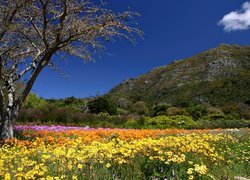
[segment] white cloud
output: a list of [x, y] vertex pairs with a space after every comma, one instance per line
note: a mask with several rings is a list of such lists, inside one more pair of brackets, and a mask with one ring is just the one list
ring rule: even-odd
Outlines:
[[250, 2], [246, 1], [242, 6], [242, 8], [241, 10], [233, 11], [227, 14], [220, 20], [218, 24], [224, 26], [224, 30], [226, 31], [230, 31], [245, 30], [250, 29]]

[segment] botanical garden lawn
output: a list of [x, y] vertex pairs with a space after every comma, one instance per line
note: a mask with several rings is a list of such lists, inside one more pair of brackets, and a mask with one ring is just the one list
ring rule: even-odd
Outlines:
[[109, 179], [232, 179], [236, 176], [250, 177], [250, 129], [202, 130], [178, 130], [174, 129], [160, 130], [109, 129], [98, 128], [100, 129], [58, 126], [15, 126], [16, 138], [5, 142], [0, 148], [0, 179]]

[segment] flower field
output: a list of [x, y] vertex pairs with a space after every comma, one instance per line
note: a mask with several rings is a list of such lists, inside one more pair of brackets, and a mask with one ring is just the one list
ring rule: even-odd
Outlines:
[[250, 150], [249, 129], [233, 130], [144, 130], [122, 129], [97, 129], [73, 127], [55, 126], [16, 126], [15, 128], [17, 139], [10, 140], [1, 145], [0, 150], [0, 179], [80, 179], [232, 179], [236, 176], [250, 177], [250, 171], [249, 167], [250, 159]]

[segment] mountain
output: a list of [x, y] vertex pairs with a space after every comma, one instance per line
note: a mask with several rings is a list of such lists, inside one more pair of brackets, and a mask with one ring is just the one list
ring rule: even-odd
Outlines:
[[228, 103], [239, 103], [250, 104], [250, 46], [243, 46], [222, 44], [222, 45], [186, 59], [174, 61], [172, 63], [165, 66], [158, 67], [147, 73], [138, 77], [126, 80], [111, 90], [107, 95], [121, 106], [127, 103], [135, 103], [139, 101], [143, 101], [149, 104], [170, 103], [168, 104], [197, 103], [204, 103], [216, 106], [221, 106]]

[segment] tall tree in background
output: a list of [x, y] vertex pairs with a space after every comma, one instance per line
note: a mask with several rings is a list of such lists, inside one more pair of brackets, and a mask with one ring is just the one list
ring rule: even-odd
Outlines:
[[[124, 38], [133, 43], [135, 42], [134, 35], [142, 35], [141, 31], [137, 29], [133, 18], [139, 14], [130, 11], [115, 13], [105, 7], [105, 3], [101, 2], [86, 0], [62, 0], [58, 1], [50, 0], [0, 0], [0, 86], [0, 112], [1, 114], [0, 139], [8, 139], [13, 137], [13, 128], [16, 117], [17, 118], [20, 107], [29, 93], [36, 79], [42, 70], [47, 66], [55, 67], [53, 59], [63, 56], [72, 55], [80, 58], [86, 61], [92, 60], [92, 53], [96, 50], [104, 49], [102, 41], [113, 41], [117, 38]], [[22, 89], [17, 92], [16, 85], [21, 82], [23, 83]]]

